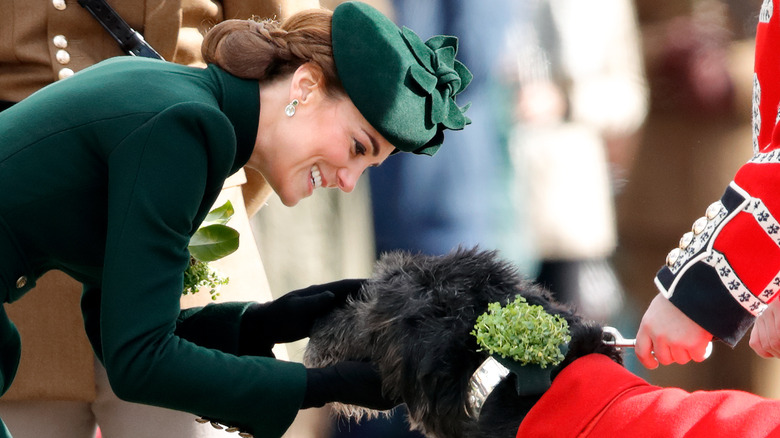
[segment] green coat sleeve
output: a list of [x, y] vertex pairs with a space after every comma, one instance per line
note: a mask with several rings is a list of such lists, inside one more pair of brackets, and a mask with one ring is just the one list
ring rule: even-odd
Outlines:
[[[134, 131], [112, 151], [108, 159], [108, 228], [100, 304], [100, 321], [102, 356], [112, 388], [121, 399], [191, 412], [247, 431], [258, 437], [276, 437], [282, 435], [294, 418], [300, 406], [305, 388], [305, 370], [302, 365], [263, 357], [238, 357], [225, 351], [235, 351], [243, 306], [230, 304], [206, 306], [201, 324], [207, 331], [218, 323], [223, 340], [218, 349], [201, 346], [175, 335], [182, 289], [182, 274], [189, 260], [188, 238], [197, 226], [196, 219], [211, 203], [210, 190], [218, 190], [232, 165], [235, 141], [231, 125], [217, 108], [201, 104], [180, 104], [161, 112]], [[188, 331], [197, 338], [197, 328], [189, 327]], [[188, 318], [198, 316], [193, 311]]]
[[[181, 310], [176, 325], [175, 335], [202, 347], [210, 348], [234, 355], [239, 355], [240, 327], [236, 322], [242, 318], [244, 312], [251, 302], [230, 302], [218, 304], [210, 304], [204, 307], [197, 307]], [[100, 336], [100, 300], [102, 292], [99, 286], [93, 285], [85, 285], [81, 304], [87, 336], [99, 360], [103, 363], [102, 350], [102, 342]], [[259, 356], [275, 357], [270, 349]]]
[[[204, 307], [191, 308], [180, 311], [175, 334], [178, 336], [193, 342], [201, 346], [216, 349], [234, 355], [239, 355], [240, 334], [238, 322], [243, 316], [244, 311], [253, 303], [250, 302], [229, 302], [217, 304], [210, 304]], [[270, 348], [266, 351], [255, 353], [259, 355], [269, 357], [275, 357]]]

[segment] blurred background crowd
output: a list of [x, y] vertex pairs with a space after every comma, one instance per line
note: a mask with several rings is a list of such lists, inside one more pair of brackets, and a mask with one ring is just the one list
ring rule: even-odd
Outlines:
[[[290, 290], [347, 277], [367, 277], [380, 253], [397, 249], [441, 255], [458, 246], [496, 248], [527, 275], [546, 285], [559, 299], [574, 304], [589, 317], [613, 325], [629, 336], [636, 332], [642, 312], [657, 292], [652, 278], [682, 233], [722, 192], [737, 168], [751, 157], [751, 97], [754, 32], [762, 0], [366, 0], [402, 24], [415, 29], [423, 39], [434, 34], [454, 34], [460, 38], [459, 57], [474, 73], [474, 80], [457, 101], [472, 103], [470, 128], [449, 134], [435, 158], [398, 155], [372, 170], [352, 194], [321, 190], [289, 210], [273, 195], [261, 206], [252, 204], [252, 174], [237, 182], [237, 205], [248, 212], [243, 238], [241, 268], [230, 257], [219, 262], [234, 280], [242, 276], [263, 289], [258, 296], [222, 294], [220, 299], [267, 299]], [[50, 335], [37, 347], [27, 347], [40, 329], [62, 334], [57, 325], [79, 320], [54, 311], [46, 324], [24, 317], [22, 308], [8, 312], [20, 324], [26, 348], [18, 381], [0, 404], [0, 416], [11, 425], [13, 413], [29, 407], [43, 423], [51, 404], [70, 400], [93, 403], [103, 395], [70, 387], [57, 391], [57, 385], [100, 385], [100, 371], [85, 340], [75, 339], [63, 354], [80, 354], [84, 360], [71, 371], [49, 370], [35, 360], [35, 348], [52, 349]], [[769, 397], [779, 397], [777, 361], [759, 359], [744, 342], [734, 350], [718, 344], [706, 362], [644, 370], [626, 353], [628, 367], [652, 383], [688, 389], [741, 389]], [[211, 1], [181, 0], [178, 36], [158, 50], [171, 61], [197, 65], [198, 50], [186, 50], [188, 38], [199, 35], [209, 24], [224, 18], [283, 17], [307, 6], [335, 7], [337, 0]], [[332, 420], [325, 409], [303, 411], [285, 437], [420, 437], [409, 430], [400, 407], [396, 416], [354, 424]], [[24, 97], [8, 93], [8, 52], [0, 41], [0, 100], [12, 102]], [[77, 59], [63, 61], [67, 45], [43, 56], [56, 59], [58, 76], [66, 78]], [[215, 9], [209, 18], [188, 22], [187, 8], [199, 3]], [[289, 344], [277, 354], [300, 361], [303, 344]], [[60, 374], [51, 383], [24, 377], [43, 373]], [[80, 8], [75, 0], [53, 0], [51, 7]], [[126, 424], [136, 424], [158, 415], [146, 411]], [[41, 295], [37, 304], [25, 299], [29, 306], [42, 306], [54, 297]], [[105, 438], [124, 436], [110, 433], [101, 426]], [[67, 299], [78, 300], [77, 290]], [[155, 46], [154, 34], [146, 37]]]

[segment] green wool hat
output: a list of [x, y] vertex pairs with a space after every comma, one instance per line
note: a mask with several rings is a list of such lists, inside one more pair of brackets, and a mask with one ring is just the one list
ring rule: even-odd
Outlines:
[[454, 98], [471, 82], [472, 74], [462, 63], [455, 59], [458, 43], [457, 37], [437, 35], [424, 42], [411, 30], [405, 27], [401, 29], [378, 11], [365, 3], [349, 1], [335, 7], [332, 20], [332, 36], [333, 54], [338, 75], [349, 97], [368, 122], [399, 150], [419, 154], [433, 155], [442, 144], [445, 129], [461, 130], [472, 121], [464, 115], [469, 106], [458, 107]]

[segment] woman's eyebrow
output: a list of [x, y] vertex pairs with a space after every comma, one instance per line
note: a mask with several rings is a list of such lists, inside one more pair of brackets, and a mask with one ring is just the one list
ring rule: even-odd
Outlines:
[[373, 136], [364, 130], [364, 132], [368, 137], [369, 138], [372, 150], [372, 156], [376, 157], [377, 156], [379, 155], [379, 148], [375, 139]]

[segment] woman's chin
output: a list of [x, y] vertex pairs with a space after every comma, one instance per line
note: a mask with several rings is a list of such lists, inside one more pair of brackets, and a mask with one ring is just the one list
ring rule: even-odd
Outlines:
[[294, 197], [290, 198], [284, 197], [280, 197], [282, 204], [288, 207], [292, 207], [298, 204], [298, 202], [303, 198], [299, 197]]
[[288, 207], [292, 207], [298, 204], [303, 199], [310, 196], [313, 191], [311, 185], [308, 186], [308, 191], [304, 192], [296, 190], [288, 185], [280, 184], [271, 186], [283, 205]]

